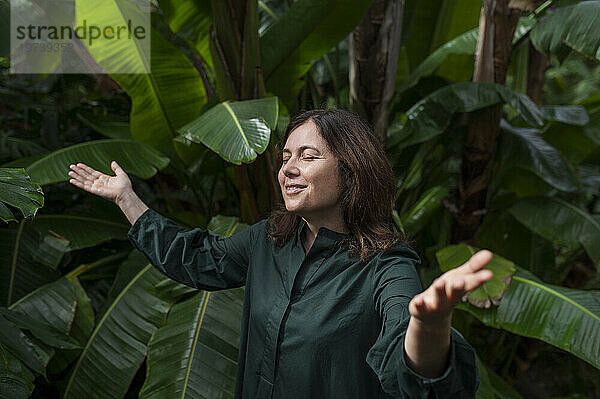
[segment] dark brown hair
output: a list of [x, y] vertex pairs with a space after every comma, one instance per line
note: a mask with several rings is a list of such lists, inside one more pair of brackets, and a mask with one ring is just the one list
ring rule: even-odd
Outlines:
[[[337, 157], [340, 176], [340, 190], [344, 218], [349, 230], [349, 236], [340, 243], [349, 245], [350, 255], [358, 257], [362, 260], [368, 260], [375, 252], [392, 247], [400, 241], [408, 241], [408, 237], [395, 231], [392, 213], [394, 207], [395, 179], [392, 167], [381, 144], [374, 135], [371, 127], [355, 113], [341, 109], [314, 109], [302, 112], [293, 117], [285, 130], [281, 143], [276, 148], [281, 166], [281, 151], [292, 131], [297, 127], [309, 121], [314, 122], [320, 134], [326, 142], [330, 151]], [[284, 204], [280, 203], [270, 212], [266, 234], [273, 239], [278, 246], [282, 246], [293, 237], [300, 221], [300, 216], [286, 209]]]

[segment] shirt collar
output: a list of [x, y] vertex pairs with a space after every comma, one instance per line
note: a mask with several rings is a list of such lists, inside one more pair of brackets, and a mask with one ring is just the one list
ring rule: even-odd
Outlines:
[[[317, 234], [317, 238], [322, 237], [330, 241], [340, 241], [349, 236], [349, 234], [347, 233], [336, 232], [325, 227], [320, 227]], [[296, 232], [296, 236], [297, 240], [300, 240], [300, 234], [307, 223], [304, 218], [300, 218]]]

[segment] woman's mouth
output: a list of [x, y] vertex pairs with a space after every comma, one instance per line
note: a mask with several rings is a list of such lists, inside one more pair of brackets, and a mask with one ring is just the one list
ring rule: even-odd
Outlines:
[[295, 185], [286, 185], [285, 188], [286, 194], [293, 195], [291, 194], [296, 194], [302, 191], [307, 186], [297, 185], [293, 184]]

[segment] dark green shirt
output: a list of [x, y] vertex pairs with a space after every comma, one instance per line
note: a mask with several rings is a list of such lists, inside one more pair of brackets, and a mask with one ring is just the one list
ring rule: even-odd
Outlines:
[[458, 331], [451, 329], [451, 343], [448, 363], [442, 377], [424, 378], [407, 367], [404, 355], [404, 338], [410, 316], [408, 309], [410, 299], [423, 290], [415, 267], [421, 262], [417, 253], [405, 242], [380, 252], [367, 262], [349, 257], [348, 247], [339, 245], [346, 235], [321, 227], [307, 255], [299, 235], [306, 224], [302, 219], [294, 236], [281, 248], [266, 236], [266, 219], [228, 238], [223, 238], [210, 230], [198, 228], [186, 230], [149, 208], [130, 228], [129, 237], [137, 249], [144, 253], [151, 263], [169, 277], [181, 283], [204, 290], [212, 291], [245, 286], [235, 399], [273, 399], [458, 398], [473, 398], [479, 382], [473, 350]]

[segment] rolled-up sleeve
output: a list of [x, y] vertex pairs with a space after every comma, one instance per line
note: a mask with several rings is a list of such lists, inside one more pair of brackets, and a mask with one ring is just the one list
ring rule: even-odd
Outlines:
[[416, 252], [406, 243], [402, 244], [387, 251], [380, 258], [374, 267], [374, 293], [373, 298], [376, 309], [380, 315], [382, 322], [380, 334], [367, 353], [366, 360], [378, 377], [384, 391], [396, 398], [461, 398], [474, 398], [479, 382], [479, 378], [476, 367], [474, 350], [471, 346], [457, 330], [451, 328], [450, 350], [446, 367], [442, 375], [435, 378], [428, 378], [420, 375], [410, 368], [406, 361], [404, 347], [405, 336], [410, 318], [408, 307], [411, 299], [423, 290], [416, 269], [421, 260]]
[[260, 222], [227, 238], [221, 236], [207, 229], [197, 228], [187, 230], [152, 209], [148, 209], [137, 219], [128, 232], [128, 236], [134, 247], [144, 254], [150, 263], [170, 278], [183, 284], [196, 288], [211, 291], [240, 287], [245, 284], [252, 251], [254, 234]]

